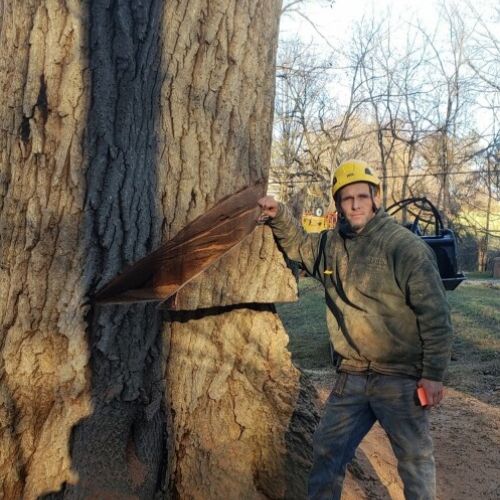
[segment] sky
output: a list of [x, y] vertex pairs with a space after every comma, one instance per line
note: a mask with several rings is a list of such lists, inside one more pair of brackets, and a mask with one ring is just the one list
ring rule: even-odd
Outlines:
[[[351, 24], [363, 16], [378, 15], [390, 16], [395, 26], [403, 25], [405, 21], [415, 22], [420, 21], [428, 27], [434, 26], [438, 16], [439, 5], [443, 0], [309, 0], [305, 0], [301, 10], [314, 22], [318, 29], [329, 41], [344, 40], [349, 37], [349, 28]], [[313, 40], [317, 45], [322, 45], [321, 39], [310, 23], [296, 14], [286, 15], [281, 18], [281, 36], [286, 38], [298, 32], [305, 42]], [[498, 5], [497, 0], [482, 0], [471, 2], [475, 7], [485, 12], [492, 12]], [[454, 0], [457, 5], [467, 7], [467, 0]]]
[[[353, 27], [354, 23], [358, 22], [364, 17], [390, 19], [394, 29], [391, 33], [391, 37], [404, 36], [405, 19], [410, 19], [414, 22], [420, 21], [427, 27], [432, 27], [436, 20], [437, 3], [441, 0], [304, 0], [299, 4], [294, 4], [294, 8], [298, 7], [303, 16], [293, 10], [283, 15], [280, 22], [280, 41], [298, 38], [306, 44], [311, 46], [316, 54], [326, 56], [333, 53], [337, 55], [351, 43], [352, 35], [356, 31]], [[331, 82], [330, 92], [340, 103], [344, 104], [348, 101], [350, 93], [350, 80]], [[294, 0], [283, 0], [284, 6]]]
[[[352, 23], [360, 19], [364, 14], [368, 16], [372, 14], [385, 14], [390, 17], [396, 22], [400, 19], [419, 19], [431, 26], [436, 17], [437, 5], [436, 0], [383, 0], [336, 0], [332, 2], [324, 0], [308, 0], [301, 9], [309, 19], [315, 23], [321, 34], [331, 41], [342, 40], [349, 36], [349, 28]], [[309, 22], [297, 14], [285, 14], [281, 20], [281, 36], [292, 36], [296, 33], [300, 33], [300, 37], [307, 41], [312, 41], [322, 46], [321, 38]]]

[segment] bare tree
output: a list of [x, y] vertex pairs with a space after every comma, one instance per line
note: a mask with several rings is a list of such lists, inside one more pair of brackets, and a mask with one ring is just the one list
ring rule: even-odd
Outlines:
[[[272, 170], [271, 177], [275, 183], [282, 187], [279, 195], [285, 202], [298, 193], [293, 189], [287, 190], [286, 186], [301, 186], [323, 194], [323, 203], [328, 205], [332, 176], [336, 167], [343, 159], [346, 143], [350, 141], [351, 125], [356, 126], [356, 117], [367, 100], [363, 95], [363, 79], [362, 68], [369, 46], [365, 47], [359, 53], [355, 50], [345, 55], [346, 61], [341, 65], [331, 56], [321, 57], [310, 48], [295, 40], [282, 42], [277, 69], [277, 92]], [[348, 103], [341, 109], [338, 105], [328, 94], [328, 87], [341, 76], [349, 78]]]
[[316, 133], [318, 116], [325, 103], [328, 68], [332, 66], [328, 59], [320, 59], [313, 49], [296, 40], [292, 40], [283, 43], [278, 54], [277, 77], [277, 91], [275, 113], [272, 178], [282, 186], [281, 197], [285, 202], [295, 193], [284, 190], [288, 181], [316, 181], [324, 175], [322, 171], [322, 153], [318, 150]]

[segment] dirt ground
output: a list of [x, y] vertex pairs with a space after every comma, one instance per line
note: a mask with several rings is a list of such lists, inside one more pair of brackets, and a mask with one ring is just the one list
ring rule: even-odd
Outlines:
[[[437, 499], [442, 500], [464, 500], [469, 499], [496, 500], [500, 499], [500, 409], [496, 402], [500, 386], [498, 386], [490, 402], [485, 402], [451, 388], [446, 389], [445, 398], [439, 407], [431, 410], [431, 424], [437, 468]], [[404, 499], [401, 482], [397, 474], [395, 458], [383, 430], [377, 424], [365, 438], [358, 449], [355, 462], [350, 466], [346, 480], [342, 500]], [[309, 371], [321, 401], [325, 401], [330, 392], [333, 374], [333, 370]]]

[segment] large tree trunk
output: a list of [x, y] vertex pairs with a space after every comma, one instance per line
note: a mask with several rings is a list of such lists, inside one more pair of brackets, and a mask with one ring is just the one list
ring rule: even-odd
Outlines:
[[0, 81], [2, 92], [0, 142], [1, 313], [0, 350], [0, 496], [7, 498], [150, 498], [172, 494], [182, 498], [300, 498], [304, 493], [312, 429], [316, 415], [286, 348], [287, 336], [270, 303], [294, 298], [295, 286], [267, 229], [261, 228], [177, 296], [166, 319], [155, 305], [93, 306], [86, 297], [130, 263], [146, 254], [224, 197], [267, 176], [271, 135], [274, 60], [280, 0], [142, 1], [0, 0]]
[[[295, 283], [291, 274], [287, 274], [268, 231], [257, 230], [250, 238], [213, 268], [183, 290], [173, 303], [178, 311], [171, 315], [170, 335], [166, 335], [167, 376], [170, 440], [169, 482], [175, 498], [304, 498], [307, 458], [297, 456], [292, 437], [301, 433], [307, 438], [311, 429], [295, 429], [300, 386], [299, 373], [293, 366], [286, 348], [287, 338], [279, 319], [268, 303], [293, 299]], [[164, 211], [170, 230], [174, 231], [205, 210], [216, 200], [266, 177], [269, 163], [274, 89], [274, 65], [280, 1], [210, 2], [208, 10], [202, 1], [182, 2], [182, 9], [174, 2], [168, 11], [176, 29], [167, 30], [167, 74], [170, 79], [164, 101], [170, 103], [175, 112], [163, 115], [169, 178], [160, 184], [166, 188]]]

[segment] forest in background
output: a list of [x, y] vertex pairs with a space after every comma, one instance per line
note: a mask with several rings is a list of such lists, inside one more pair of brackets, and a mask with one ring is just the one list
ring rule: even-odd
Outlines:
[[[435, 204], [457, 236], [460, 266], [465, 271], [490, 271], [493, 259], [500, 254], [500, 41], [494, 27], [500, 19], [500, 9], [480, 11], [467, 2], [441, 2], [436, 13], [437, 22], [433, 29], [415, 20], [399, 25], [397, 31], [385, 15], [362, 18], [351, 27], [347, 44], [335, 47], [318, 31], [318, 37], [327, 51], [312, 43], [306, 43], [298, 36], [281, 38], [277, 61], [275, 114], [270, 182], [269, 190], [293, 208], [297, 216], [318, 206], [327, 207], [331, 201], [329, 188], [335, 168], [347, 158], [362, 158], [375, 166], [382, 181], [383, 200], [386, 207], [403, 198], [424, 196]], [[284, 5], [284, 14], [308, 17], [304, 2], [290, 1]]]

